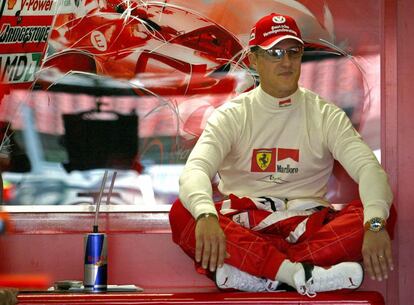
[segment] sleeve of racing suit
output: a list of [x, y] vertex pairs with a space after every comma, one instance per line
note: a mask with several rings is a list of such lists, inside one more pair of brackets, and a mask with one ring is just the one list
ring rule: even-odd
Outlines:
[[331, 108], [324, 118], [323, 130], [327, 144], [335, 159], [338, 160], [350, 175], [359, 185], [359, 189], [360, 197], [364, 207], [364, 222], [374, 217], [380, 217], [387, 219], [389, 215], [389, 211], [393, 198], [387, 175], [377, 160], [372, 151], [362, 139], [358, 132], [355, 130], [346, 114], [341, 110], [335, 106], [334, 107], [326, 106]]
[[233, 124], [229, 114], [224, 111], [216, 109], [210, 117], [202, 134], [190, 154], [179, 180], [180, 189], [179, 194], [180, 199], [183, 204], [195, 218], [204, 213], [212, 213], [217, 214], [212, 197], [212, 188], [211, 181], [216, 174], [222, 162], [231, 149], [232, 143], [234, 143], [236, 125]]

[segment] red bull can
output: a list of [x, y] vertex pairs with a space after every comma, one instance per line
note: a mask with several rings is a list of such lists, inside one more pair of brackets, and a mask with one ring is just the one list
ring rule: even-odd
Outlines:
[[100, 233], [90, 233], [85, 235], [84, 244], [85, 253], [84, 258], [84, 289], [87, 291], [98, 292], [107, 290], [107, 238], [106, 234]]

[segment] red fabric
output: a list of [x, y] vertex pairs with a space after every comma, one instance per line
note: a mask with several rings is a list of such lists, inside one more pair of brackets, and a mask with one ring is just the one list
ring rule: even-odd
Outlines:
[[[282, 239], [269, 241], [266, 237], [260, 235], [237, 224], [228, 218], [220, 215], [219, 220], [220, 224], [226, 236], [226, 251], [230, 254], [230, 258], [226, 259], [226, 263], [236, 266], [242, 270], [251, 274], [258, 274], [270, 278], [274, 278], [280, 265], [287, 256], [279, 251], [276, 245], [287, 243]], [[170, 212], [170, 223], [172, 231], [172, 237], [174, 242], [181, 246], [185, 253], [194, 259], [195, 255], [195, 221], [191, 214], [185, 208], [178, 199], [173, 205]]]
[[358, 261], [362, 260], [361, 251], [364, 231], [363, 226], [363, 209], [360, 200], [347, 205], [343, 210], [326, 215], [327, 222], [313, 234], [301, 242], [290, 246], [287, 252], [289, 257], [292, 261], [307, 262], [321, 266], [327, 266], [339, 263], [345, 261]]
[[[362, 260], [361, 250], [363, 238], [363, 209], [361, 201], [357, 200], [350, 203], [341, 211], [336, 211], [326, 208], [316, 212], [309, 216], [306, 225], [306, 231], [295, 244], [288, 243], [285, 239], [290, 231], [291, 231], [308, 216], [297, 216], [282, 220], [271, 225], [258, 232], [247, 229], [229, 219], [235, 215], [219, 215], [219, 222], [226, 236], [226, 249], [230, 256], [225, 262], [256, 276], [274, 279], [281, 264], [285, 258], [295, 262], [306, 262], [321, 266], [327, 266], [346, 261], [358, 261]], [[173, 241], [179, 245], [192, 259], [195, 255], [195, 220], [178, 199], [173, 205], [170, 212], [170, 221]], [[248, 212], [250, 221], [257, 223], [251, 219], [263, 219], [263, 212], [268, 214], [271, 212], [253, 209], [247, 198], [239, 198], [231, 195], [230, 199], [240, 207], [245, 206], [246, 210], [241, 212]], [[395, 219], [395, 214], [392, 208], [390, 220]], [[219, 212], [221, 206], [221, 202], [216, 204], [216, 208]]]

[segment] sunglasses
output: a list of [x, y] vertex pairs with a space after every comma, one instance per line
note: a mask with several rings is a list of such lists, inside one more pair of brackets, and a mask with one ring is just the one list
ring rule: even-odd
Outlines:
[[261, 52], [265, 53], [268, 57], [274, 61], [280, 61], [286, 54], [289, 58], [294, 59], [296, 59], [302, 56], [303, 52], [303, 46], [295, 46], [297, 47], [292, 47], [288, 49], [284, 49], [276, 48], [265, 50], [261, 49]]

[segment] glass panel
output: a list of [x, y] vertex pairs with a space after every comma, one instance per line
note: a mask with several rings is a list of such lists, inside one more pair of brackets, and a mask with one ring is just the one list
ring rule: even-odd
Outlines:
[[2, 101], [0, 115], [3, 143], [0, 158], [4, 182], [4, 204], [14, 206], [51, 205], [68, 205], [81, 206], [96, 201], [105, 169], [111, 174], [116, 170], [117, 176], [110, 204], [122, 210], [168, 210], [170, 203], [178, 196], [178, 178], [185, 162], [212, 111], [235, 95], [249, 90], [258, 83], [245, 55], [250, 28], [261, 16], [273, 12], [291, 15], [297, 20], [306, 43], [300, 84], [318, 93], [344, 109], [372, 149], [379, 153], [380, 143], [380, 102], [379, 7], [377, 1], [283, 1], [257, 0], [254, 5], [244, 0], [210, 1], [169, 1], [165, 3], [131, 1], [129, 6], [122, 0], [79, 0], [43, 1], [44, 6], [22, 6], [24, 0], [17, 0], [1, 6], [0, 37], [1, 96], [6, 94]]

